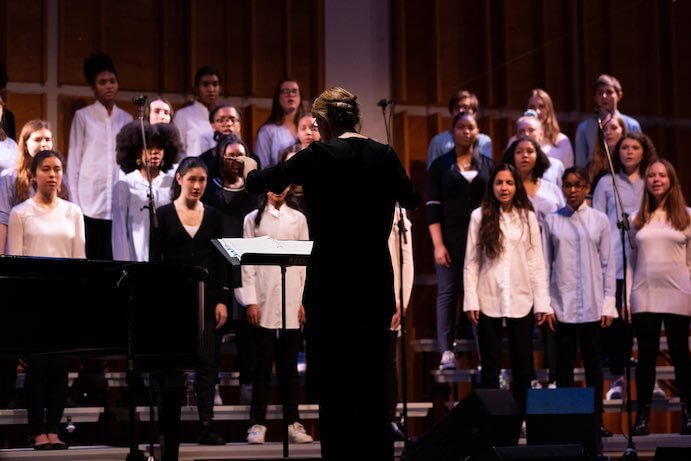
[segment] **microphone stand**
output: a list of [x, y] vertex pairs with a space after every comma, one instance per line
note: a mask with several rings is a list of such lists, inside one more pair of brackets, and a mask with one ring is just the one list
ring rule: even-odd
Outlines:
[[[626, 238], [630, 228], [629, 216], [624, 209], [618, 187], [615, 178], [615, 173], [611, 156], [604, 134], [604, 126], [612, 121], [612, 115], [610, 114], [603, 124], [599, 109], [596, 108], [594, 114], [598, 127], [600, 140], [607, 159], [607, 164], [612, 180], [613, 189], [615, 194], [615, 206], [617, 206], [620, 212], [620, 219], [617, 223], [617, 226], [620, 230], [623, 276], [621, 305], [622, 319], [625, 325], [627, 335], [631, 334], [630, 317], [627, 298], [627, 275]], [[637, 461], [639, 458], [633, 440], [633, 429], [631, 395], [631, 388], [630, 381], [631, 375], [630, 352], [625, 362], [625, 365], [627, 426], [628, 424], [627, 447], [622, 456], [622, 461]]]
[[[150, 229], [149, 242], [153, 241], [151, 237], [158, 228], [158, 223], [154, 203], [150, 161], [146, 157], [148, 150], [144, 125], [144, 117], [145, 107], [147, 100], [147, 96], [140, 96], [133, 99], [134, 104], [137, 106], [143, 150], [145, 153], [145, 163], [147, 172], [148, 190], [148, 204], [143, 208], [148, 208], [149, 213]], [[154, 409], [153, 392], [152, 387], [153, 385], [151, 373], [149, 385], [151, 399], [149, 411], [149, 419], [152, 425], [154, 421]], [[149, 456], [146, 461], [155, 461], [153, 456], [154, 450], [154, 439], [153, 435], [149, 445]], [[138, 459], [140, 452], [133, 455]], [[151, 247], [149, 251], [151, 254]]]
[[[399, 213], [397, 228], [399, 236], [398, 242], [399, 264], [399, 294], [400, 316], [400, 335], [401, 339], [400, 343], [401, 381], [401, 393], [402, 411], [400, 421], [402, 426], [404, 437], [404, 451], [408, 449], [409, 443], [408, 409], [407, 386], [406, 328], [404, 299], [403, 250], [403, 244], [407, 242], [406, 230], [403, 209], [399, 203], [396, 203]], [[392, 114], [390, 110], [387, 118], [386, 110], [388, 105], [392, 105], [393, 102], [383, 99], [377, 104], [382, 108], [382, 112], [387, 138], [387, 143], [391, 146], [391, 131], [390, 126]]]

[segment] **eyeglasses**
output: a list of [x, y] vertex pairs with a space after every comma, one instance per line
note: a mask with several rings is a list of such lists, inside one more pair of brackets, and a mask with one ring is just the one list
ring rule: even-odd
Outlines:
[[297, 88], [282, 88], [278, 91], [283, 95], [298, 95], [299, 93], [299, 89]]
[[233, 125], [240, 122], [240, 119], [232, 116], [224, 116], [216, 118], [214, 120], [215, 123], [224, 124], [229, 121], [231, 125]]

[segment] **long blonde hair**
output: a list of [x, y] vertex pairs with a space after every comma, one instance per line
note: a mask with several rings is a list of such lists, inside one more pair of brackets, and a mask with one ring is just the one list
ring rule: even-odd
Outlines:
[[[31, 166], [33, 158], [28, 151], [27, 143], [31, 135], [35, 132], [44, 129], [52, 132], [51, 126], [47, 121], [35, 119], [29, 121], [23, 126], [19, 136], [18, 147], [19, 154], [17, 162], [17, 176], [15, 184], [15, 197], [12, 205], [21, 203], [31, 197]], [[69, 198], [65, 181], [64, 180], [58, 192], [59, 197], [66, 200]]]
[[539, 88], [536, 88], [531, 90], [528, 100], [533, 97], [539, 97], [544, 103], [546, 116], [545, 120], [542, 124], [545, 137], [552, 145], [556, 146], [558, 136], [560, 133], [560, 127], [557, 120], [552, 100], [549, 94], [545, 91]]

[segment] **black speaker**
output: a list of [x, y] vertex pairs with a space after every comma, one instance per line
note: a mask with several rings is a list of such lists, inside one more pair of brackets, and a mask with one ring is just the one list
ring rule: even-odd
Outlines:
[[595, 414], [594, 388], [558, 388], [556, 389], [529, 389], [527, 394], [526, 419], [527, 445], [554, 445], [573, 444], [582, 445], [585, 449], [587, 455], [593, 456], [597, 453], [599, 424]]
[[691, 460], [691, 447], [657, 447], [654, 456], [653, 461], [687, 461]]
[[459, 403], [429, 432], [410, 445], [400, 459], [407, 461], [457, 461], [461, 459], [483, 460], [492, 459], [495, 446], [517, 445], [522, 421], [521, 410], [508, 390], [475, 390]]
[[496, 461], [587, 461], [589, 460], [582, 445], [546, 445], [544, 446], [527, 446], [495, 447]]

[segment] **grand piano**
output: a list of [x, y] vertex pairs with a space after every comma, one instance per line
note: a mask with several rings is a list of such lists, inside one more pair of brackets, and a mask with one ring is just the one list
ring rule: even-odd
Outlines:
[[134, 369], [145, 371], [154, 364], [170, 360], [181, 366], [193, 366], [197, 357], [203, 322], [203, 281], [206, 273], [200, 268], [171, 264], [2, 256], [0, 262], [0, 356], [130, 357], [134, 358]]

